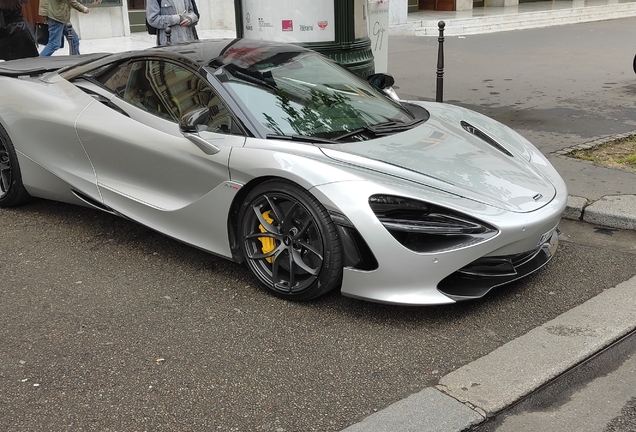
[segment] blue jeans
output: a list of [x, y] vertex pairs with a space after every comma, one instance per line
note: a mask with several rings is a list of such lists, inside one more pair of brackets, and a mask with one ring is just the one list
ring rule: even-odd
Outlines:
[[[46, 21], [48, 25], [49, 37], [49, 41], [40, 54], [40, 56], [50, 56], [63, 45], [66, 34], [66, 24], [47, 17]], [[74, 52], [75, 54], [79, 54], [79, 37], [73, 28], [72, 33]]]

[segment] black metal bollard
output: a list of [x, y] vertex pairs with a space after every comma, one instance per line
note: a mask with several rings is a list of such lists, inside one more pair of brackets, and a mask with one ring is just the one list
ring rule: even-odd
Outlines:
[[169, 45], [171, 44], [171, 31], [172, 31], [170, 27], [168, 27], [165, 29], [166, 39], [166, 44]]
[[75, 52], [73, 41], [73, 37], [72, 24], [67, 22], [66, 27], [66, 37], [69, 47], [69, 55], [74, 55], [79, 54]]
[[444, 64], [444, 54], [443, 47], [444, 39], [443, 32], [444, 34], [445, 21], [439, 21], [438, 25], [439, 31], [439, 35], [438, 39], [439, 43], [438, 53], [437, 72], [436, 100], [436, 102], [443, 102], [443, 86]]

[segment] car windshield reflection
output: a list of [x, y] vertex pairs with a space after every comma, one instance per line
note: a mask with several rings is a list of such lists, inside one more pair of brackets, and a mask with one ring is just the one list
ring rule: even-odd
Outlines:
[[376, 135], [349, 134], [350, 132], [388, 123], [396, 125], [414, 124], [415, 119], [410, 112], [362, 79], [348, 72], [321, 56], [310, 53], [301, 53], [280, 64], [257, 62], [247, 67], [225, 66], [224, 71], [227, 79], [225, 83], [262, 126], [276, 136], [299, 136], [329, 139], [345, 136], [350, 140], [370, 139]]

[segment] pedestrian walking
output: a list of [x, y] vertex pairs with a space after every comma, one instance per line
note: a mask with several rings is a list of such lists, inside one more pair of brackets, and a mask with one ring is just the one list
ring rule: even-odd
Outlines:
[[[39, 9], [39, 15], [46, 17], [46, 22], [48, 25], [49, 37], [49, 41], [40, 54], [40, 56], [50, 56], [58, 49], [62, 46], [66, 24], [70, 22], [71, 11], [71, 7], [83, 13], [88, 14], [91, 10], [76, 0], [40, 0]], [[75, 54], [79, 54], [79, 37], [73, 28], [72, 33], [73, 49]]]
[[179, 43], [191, 41], [198, 39], [195, 27], [199, 19], [196, 8], [193, 0], [147, 0], [146, 11], [146, 18], [149, 24], [157, 29], [157, 45], [166, 45], [167, 41], [165, 30], [171, 28], [170, 39], [170, 43]]
[[0, 0], [0, 60], [10, 60], [29, 57], [34, 57], [38, 56], [37, 45], [35, 41], [33, 30], [30, 25], [23, 16], [22, 6], [28, 2], [21, 0]]

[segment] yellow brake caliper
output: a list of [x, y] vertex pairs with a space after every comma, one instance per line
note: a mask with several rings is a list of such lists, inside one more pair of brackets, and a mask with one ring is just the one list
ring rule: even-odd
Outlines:
[[[274, 250], [276, 246], [273, 238], [269, 237], [259, 237], [259, 239], [262, 244], [262, 250], [264, 254], [266, 254]], [[274, 223], [274, 219], [270, 217], [271, 211], [267, 211], [262, 214], [263, 218], [270, 224]], [[265, 233], [266, 231], [262, 224], [258, 226], [262, 233]], [[270, 263], [272, 263], [275, 257], [269, 257], [265, 259]]]

